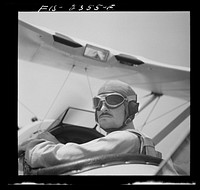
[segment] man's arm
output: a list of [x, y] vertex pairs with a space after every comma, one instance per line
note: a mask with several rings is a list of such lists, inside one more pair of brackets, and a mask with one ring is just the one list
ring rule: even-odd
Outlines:
[[41, 167], [47, 167], [56, 165], [85, 158], [89, 158], [94, 156], [103, 155], [114, 153], [139, 153], [140, 145], [139, 139], [138, 139], [137, 135], [131, 133], [127, 131], [117, 131], [111, 133], [104, 137], [99, 138], [83, 144], [70, 143], [64, 144], [59, 143], [55, 143], [45, 139], [36, 139], [32, 141], [27, 145], [25, 155], [26, 160], [29, 165], [34, 168]]

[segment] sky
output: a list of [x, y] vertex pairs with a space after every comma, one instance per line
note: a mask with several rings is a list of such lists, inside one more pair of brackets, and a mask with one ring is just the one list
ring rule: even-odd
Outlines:
[[[41, 26], [73, 38], [75, 38], [90, 42], [119, 51], [124, 52], [128, 54], [141, 56], [152, 60], [170, 65], [174, 65], [190, 67], [190, 12], [96, 12], [56, 12], [52, 13], [48, 12], [19, 12], [19, 19], [23, 21], [37, 26]], [[31, 122], [30, 118], [36, 115], [40, 118], [43, 118], [49, 107], [49, 106], [59, 89], [61, 84], [66, 76], [66, 71], [62, 71], [58, 69], [42, 66], [44, 65], [35, 65], [28, 62], [20, 61], [18, 65], [18, 96], [19, 100], [18, 113], [18, 124], [20, 128]], [[67, 88], [72, 93], [62, 92], [57, 102], [65, 102], [54, 107], [64, 108], [67, 99], [72, 99], [70, 103], [74, 106], [87, 109], [91, 109], [91, 96], [86, 77], [80, 76], [76, 73], [72, 73], [67, 84]], [[189, 117], [166, 139], [156, 147], [166, 156], [169, 148], [176, 143], [177, 136], [181, 137], [180, 132], [187, 131], [190, 126]], [[164, 114], [166, 109], [169, 110], [184, 103], [184, 101], [170, 97], [162, 97], [148, 121], [155, 119], [159, 115]], [[176, 116], [186, 106], [182, 106], [181, 108], [176, 110], [169, 114], [162, 120], [150, 123], [143, 128], [143, 132], [152, 137]], [[139, 114], [134, 124], [140, 129], [153, 105], [151, 105], [148, 109], [144, 110], [143, 114]], [[93, 78], [90, 80], [92, 87], [92, 92], [95, 94], [104, 81], [98, 80]], [[143, 97], [149, 92], [147, 92], [137, 88], [138, 98], [141, 103], [147, 100]], [[85, 97], [79, 97], [78, 94], [80, 91], [85, 94]], [[53, 110], [57, 112], [63, 110], [57, 108]], [[86, 104], [83, 102], [89, 102]]]

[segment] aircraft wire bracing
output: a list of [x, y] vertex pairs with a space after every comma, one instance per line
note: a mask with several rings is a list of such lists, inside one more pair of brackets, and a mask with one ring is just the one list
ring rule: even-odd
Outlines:
[[146, 123], [147, 124], [148, 124], [156, 120], [161, 118], [162, 117], [163, 117], [169, 113], [172, 113], [170, 112], [174, 111], [188, 103], [190, 102], [185, 102], [181, 104], [182, 105], [177, 106], [162, 114], [151, 120]]
[[[32, 121], [35, 121], [38, 120], [38, 118], [37, 115], [26, 105], [24, 103], [18, 99], [18, 102], [30, 113], [34, 116], [32, 117]], [[20, 127], [18, 126], [18, 128], [22, 128], [23, 126]], [[40, 120], [40, 119], [39, 119]]]
[[39, 126], [38, 128], [38, 132], [41, 131], [42, 131], [41, 128], [41, 126], [43, 122], [52, 108], [56, 101], [59, 95], [66, 83], [71, 73], [75, 66], [75, 64], [73, 64], [66, 77], [64, 81], [63, 82], [63, 83], [58, 91], [58, 92], [52, 102], [43, 119], [42, 120], [42, 121]]
[[154, 105], [148, 115], [145, 121], [141, 127], [141, 131], [142, 131], [147, 122], [149, 118], [153, 112], [160, 98], [160, 96], [156, 97], [157, 99]]
[[[154, 105], [148, 115], [144, 123], [140, 126], [140, 127], [141, 132], [145, 126], [161, 118], [174, 111], [180, 108], [181, 107], [182, 107], [188, 103], [191, 103], [187, 101], [169, 110], [153, 119], [149, 121], [148, 120], [153, 112], [160, 98], [160, 96], [155, 97], [157, 98], [157, 99]], [[151, 94], [147, 94], [149, 95], [144, 96], [145, 98], [149, 96]], [[155, 100], [154, 98], [153, 101]]]

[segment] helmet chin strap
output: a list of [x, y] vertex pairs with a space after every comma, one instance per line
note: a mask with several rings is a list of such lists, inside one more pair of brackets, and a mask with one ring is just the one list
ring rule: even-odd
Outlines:
[[127, 126], [134, 118], [134, 115], [132, 115], [128, 117], [124, 122], [123, 126]]

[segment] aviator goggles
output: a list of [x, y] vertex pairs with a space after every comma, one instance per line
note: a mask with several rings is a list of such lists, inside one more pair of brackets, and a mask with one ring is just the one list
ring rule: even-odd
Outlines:
[[106, 94], [97, 96], [93, 98], [93, 105], [94, 109], [101, 109], [101, 108], [103, 104], [103, 102], [105, 103], [108, 108], [116, 108], [124, 103], [124, 101], [125, 101], [129, 100], [121, 95], [122, 94], [116, 93], [112, 93], [110, 94]]

